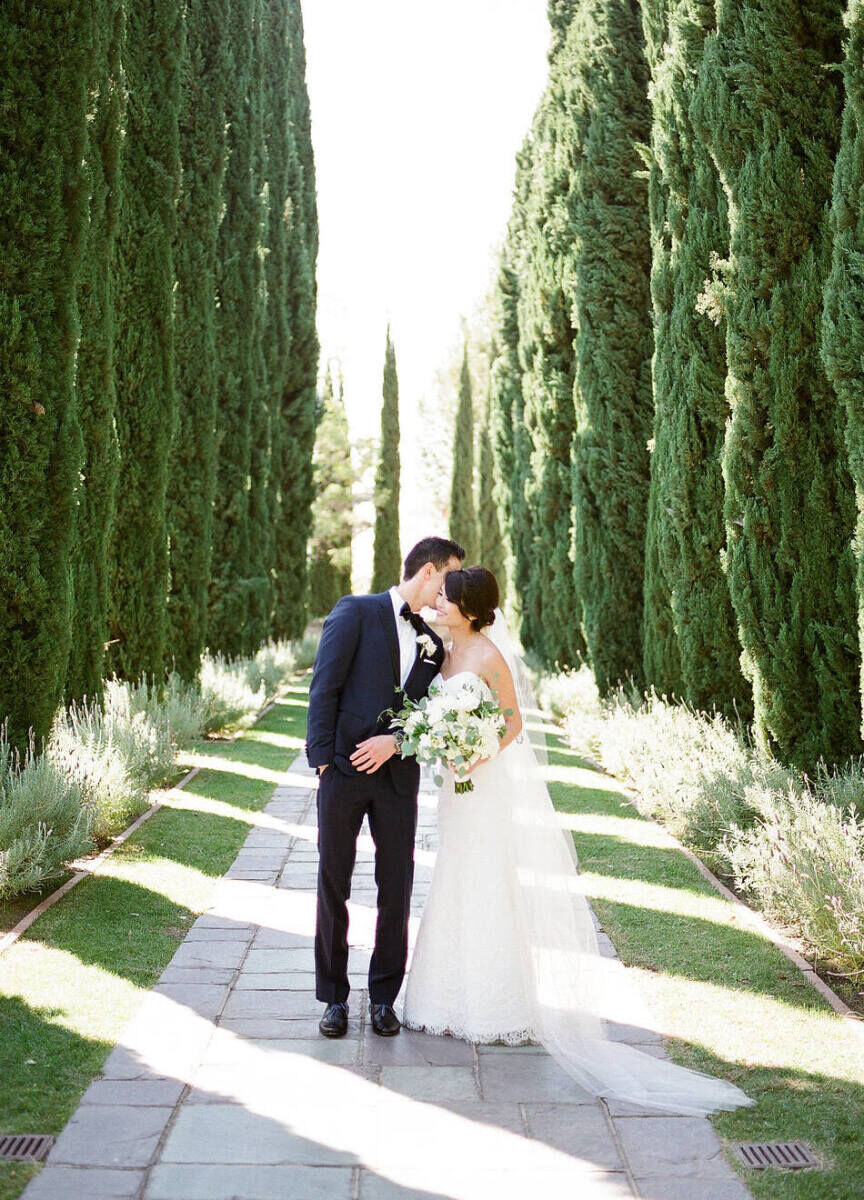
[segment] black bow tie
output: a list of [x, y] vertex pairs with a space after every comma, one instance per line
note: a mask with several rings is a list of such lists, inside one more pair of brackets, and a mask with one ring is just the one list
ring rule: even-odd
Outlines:
[[424, 624], [419, 614], [412, 612], [409, 603], [405, 602], [400, 610], [400, 617], [410, 622], [412, 626], [417, 633], [422, 633], [424, 630]]

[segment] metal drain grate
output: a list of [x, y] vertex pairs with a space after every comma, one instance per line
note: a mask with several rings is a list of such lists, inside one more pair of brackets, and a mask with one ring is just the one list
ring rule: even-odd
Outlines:
[[734, 1149], [740, 1160], [747, 1166], [754, 1169], [775, 1168], [790, 1170], [819, 1166], [818, 1161], [805, 1143], [799, 1142], [770, 1142], [768, 1143], [743, 1143], [735, 1145]]
[[56, 1137], [47, 1135], [19, 1134], [17, 1135], [0, 1135], [0, 1161], [43, 1161], [55, 1144]]

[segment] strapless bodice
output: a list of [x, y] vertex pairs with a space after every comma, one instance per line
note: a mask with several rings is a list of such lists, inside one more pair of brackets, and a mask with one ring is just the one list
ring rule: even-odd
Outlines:
[[436, 686], [449, 693], [456, 694], [467, 680], [474, 681], [484, 696], [491, 696], [491, 691], [485, 680], [475, 672], [470, 670], [462, 670], [449, 677], [445, 678], [440, 672], [435, 676], [430, 685], [430, 690]]

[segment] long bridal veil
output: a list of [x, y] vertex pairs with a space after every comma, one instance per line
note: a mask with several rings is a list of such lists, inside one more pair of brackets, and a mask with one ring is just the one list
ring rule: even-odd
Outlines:
[[591, 912], [578, 882], [578, 863], [571, 834], [562, 827], [544, 781], [545, 735], [530, 679], [499, 609], [494, 624], [485, 631], [502, 653], [514, 678], [525, 732], [505, 750], [508, 772], [512, 777], [510, 851], [516, 874], [520, 932], [537, 1039], [581, 1087], [593, 1094], [664, 1112], [696, 1116], [755, 1103], [733, 1084], [655, 1057], [608, 1038], [603, 1014], [621, 1013], [615, 992], [620, 986], [620, 964], [617, 976], [608, 960], [601, 956]]

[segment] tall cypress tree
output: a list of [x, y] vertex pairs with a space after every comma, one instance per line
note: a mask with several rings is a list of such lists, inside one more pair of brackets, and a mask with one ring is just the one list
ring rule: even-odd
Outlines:
[[[524, 363], [531, 355], [522, 345], [523, 290], [527, 287], [529, 267], [526, 226], [534, 173], [534, 142], [530, 135], [517, 153], [513, 208], [500, 258], [495, 291], [494, 333], [497, 353], [491, 371], [493, 409], [492, 422], [497, 481], [496, 493], [504, 524], [508, 556], [508, 595], [524, 646], [536, 648], [539, 640], [538, 614], [532, 598], [531, 580], [535, 565], [538, 516], [532, 495], [532, 440], [527, 426], [524, 390]], [[574, 627], [578, 631], [578, 619], [574, 619]]]
[[474, 501], [474, 423], [472, 385], [468, 361], [468, 349], [466, 340], [460, 372], [459, 393], [454, 440], [449, 512], [449, 530], [451, 538], [465, 547], [469, 557], [475, 556], [478, 550], [477, 525]]
[[101, 695], [108, 625], [109, 551], [119, 470], [119, 451], [115, 423], [116, 393], [114, 375], [115, 306], [115, 249], [121, 179], [119, 170], [125, 100], [121, 58], [124, 24], [123, 0], [100, 0], [92, 5], [93, 31], [93, 73], [85, 155], [89, 208], [78, 297], [81, 334], [77, 352], [76, 401], [84, 452], [78, 489], [75, 536], [70, 555], [74, 600], [74, 627], [65, 690], [68, 701]]
[[642, 639], [643, 579], [652, 407], [650, 368], [652, 341], [649, 288], [650, 254], [646, 185], [637, 147], [648, 139], [647, 73], [638, 0], [584, 0], [571, 21], [561, 55], [566, 137], [569, 159], [569, 207], [572, 266], [566, 275], [575, 336], [573, 479], [575, 575], [592, 666], [601, 694], [628, 677], [642, 683]]
[[224, 208], [219, 230], [217, 277], [218, 398], [217, 403], [218, 449], [213, 527], [213, 556], [208, 601], [208, 644], [211, 650], [237, 655], [250, 649], [247, 627], [250, 608], [250, 575], [249, 484], [252, 465], [252, 414], [258, 382], [254, 338], [259, 300], [257, 259], [261, 227], [260, 197], [256, 186], [253, 87], [253, 12], [240, 0], [231, 0], [226, 32], [231, 65], [226, 101], [228, 156], [224, 181]]
[[183, 29], [180, 0], [154, 0], [150, 5], [128, 5], [124, 60], [128, 89], [126, 132], [122, 162], [123, 182], [118, 243], [118, 334], [116, 347], [117, 423], [123, 484], [117, 493], [116, 517], [113, 531], [110, 666], [129, 678], [148, 673], [161, 678], [165, 645], [168, 578], [168, 538], [166, 520], [166, 494], [170, 445], [177, 417], [174, 371], [173, 303], [174, 275], [173, 249], [180, 170], [178, 121]]
[[524, 577], [522, 635], [526, 649], [534, 650], [547, 665], [571, 666], [581, 659], [580, 603], [577, 597], [571, 552], [572, 477], [571, 460], [575, 422], [573, 399], [574, 368], [572, 306], [564, 288], [572, 235], [566, 204], [569, 185], [566, 154], [568, 130], [562, 126], [560, 56], [554, 57], [550, 66], [550, 83], [535, 116], [532, 141], [532, 168], [526, 205], [523, 266], [518, 307], [525, 429], [531, 444], [530, 461], [523, 483], [525, 504], [533, 511], [533, 536]]
[[381, 439], [375, 478], [374, 504], [375, 510], [372, 592], [384, 591], [401, 578], [401, 558], [399, 522], [400, 476], [398, 385], [395, 352], [387, 326], [383, 380], [383, 400], [381, 416]]
[[675, 429], [668, 415], [666, 375], [674, 369], [669, 332], [673, 290], [671, 280], [671, 230], [668, 220], [671, 184], [661, 169], [663, 138], [675, 136], [667, 131], [678, 112], [670, 111], [661, 75], [672, 73], [662, 57], [669, 54], [670, 10], [675, 0], [645, 0], [642, 9], [647, 58], [652, 70], [653, 123], [649, 167], [648, 204], [651, 226], [651, 293], [654, 311], [655, 351], [652, 366], [654, 414], [653, 435], [648, 444], [650, 455], [650, 479], [647, 503], [644, 558], [642, 663], [644, 683], [664, 696], [682, 698], [685, 693], [680, 651], [673, 612], [670, 549], [674, 541], [668, 506], [669, 478], [675, 471]]
[[270, 532], [269, 572], [273, 585], [270, 631], [274, 632], [284, 584], [279, 573], [281, 531], [285, 517], [282, 510], [286, 455], [290, 463], [293, 437], [290, 414], [283, 412], [292, 351], [291, 270], [292, 239], [297, 235], [293, 219], [294, 195], [298, 171], [292, 113], [296, 70], [290, 61], [292, 32], [289, 2], [282, 0], [263, 4], [263, 123], [266, 137], [267, 169], [266, 256], [264, 262], [267, 296], [263, 345], [266, 379], [266, 398], [270, 415], [270, 457], [267, 498]]
[[809, 769], [821, 755], [829, 762], [860, 751], [853, 565], [850, 542], [854, 521], [854, 497], [846, 466], [838, 406], [820, 362], [822, 288], [831, 259], [826, 213], [839, 137], [841, 88], [826, 66], [838, 59], [841, 47], [840, 7], [834, 0], [805, 4], [763, 0], [730, 0], [719, 9], [717, 33], [707, 40], [692, 112], [700, 134], [707, 139], [727, 189], [731, 249], [722, 279], [727, 325], [728, 396], [732, 411], [723, 457], [729, 587], [742, 639], [744, 671], [752, 681], [757, 733], [786, 760]]
[[695, 134], [688, 111], [705, 41], [714, 24], [714, 9], [684, 0], [653, 0], [643, 5], [643, 22], [652, 76], [652, 150], [649, 185], [652, 246], [652, 293], [655, 335], [653, 386], [655, 404], [645, 601], [644, 657], [647, 680], [661, 691], [679, 692], [695, 707], [748, 715], [751, 692], [739, 669], [740, 646], [722, 561], [725, 542], [721, 457], [728, 407], [725, 396], [725, 330], [721, 314], [706, 311], [703, 290], [713, 257], [724, 255], [729, 244], [726, 199], [707, 147]]
[[[271, 574], [274, 530], [271, 526], [270, 500], [271, 444], [273, 418], [271, 389], [274, 383], [268, 378], [264, 341], [267, 324], [268, 299], [262, 254], [259, 249], [252, 262], [252, 284], [254, 291], [250, 305], [252, 324], [248, 330], [251, 373], [247, 381], [247, 399], [250, 409], [249, 556], [249, 603], [245, 640], [246, 652], [254, 652], [266, 639], [272, 627], [273, 587]], [[249, 6], [253, 41], [252, 65], [248, 103], [248, 127], [251, 146], [252, 187], [257, 198], [258, 246], [267, 246], [270, 232], [267, 211], [269, 199], [268, 159], [281, 155], [282, 147], [274, 143], [269, 149], [265, 141], [265, 91], [273, 68], [287, 74], [284, 54], [271, 64], [269, 57], [273, 44], [264, 11], [269, 0], [254, 0]]]
[[353, 475], [348, 423], [344, 405], [344, 387], [340, 371], [338, 389], [334, 389], [332, 373], [328, 370], [325, 379], [320, 422], [317, 432], [314, 463], [316, 488], [309, 558], [309, 610], [312, 617], [326, 615], [339, 599], [351, 591], [353, 521]]
[[515, 607], [518, 594], [515, 584], [516, 568], [513, 529], [515, 453], [514, 407], [521, 392], [521, 374], [519, 370], [517, 305], [518, 281], [511, 259], [515, 220], [511, 217], [507, 238], [500, 252], [493, 301], [494, 352], [490, 366], [490, 402], [489, 421], [490, 439], [494, 463], [494, 501], [500, 517], [506, 581], [505, 588], [511, 607]]
[[184, 678], [195, 679], [206, 640], [207, 596], [211, 568], [216, 459], [216, 431], [219, 346], [216, 335], [216, 273], [226, 156], [225, 90], [229, 83], [230, 59], [226, 50], [230, 0], [188, 0], [186, 7], [186, 52], [182, 71], [179, 132], [183, 172], [174, 255], [177, 280], [175, 332], [176, 381], [178, 401], [178, 426], [172, 449], [168, 489], [168, 526], [170, 542], [170, 588], [168, 596], [168, 652], [174, 665]]
[[284, 0], [288, 27], [288, 63], [290, 70], [290, 129], [293, 136], [293, 151], [289, 158], [288, 188], [285, 211], [289, 231], [285, 306], [290, 319], [291, 343], [283, 356], [280, 434], [281, 441], [278, 483], [281, 498], [274, 516], [274, 539], [276, 582], [274, 634], [293, 638], [302, 634], [306, 621], [306, 552], [314, 493], [312, 458], [315, 438], [319, 347], [316, 330], [316, 268], [318, 233], [314, 164], [308, 94], [305, 81], [305, 56], [300, 0]]
[[84, 450], [75, 405], [75, 356], [79, 330], [76, 302], [88, 198], [85, 160], [89, 84], [92, 74], [92, 7], [81, 0], [56, 0], [37, 6], [22, 0], [10, 0], [0, 8], [0, 107], [4, 151], [0, 159], [0, 223], [4, 248], [0, 280], [0, 381], [4, 398], [0, 411], [0, 686], [0, 721], [7, 717], [10, 740], [24, 747], [30, 725], [38, 739], [47, 734], [63, 689], [69, 654], [72, 610], [69, 561], [74, 525], [74, 494]]
[[[492, 428], [493, 406], [492, 382], [490, 377], [484, 403], [478, 438], [477, 520], [478, 530], [478, 561], [495, 574], [503, 598], [506, 588], [506, 564], [496, 492], [496, 474]], [[490, 357], [493, 363], [496, 357], [494, 345]]]
[[[850, 472], [855, 484], [858, 514], [853, 546], [857, 562], [857, 601], [859, 652], [864, 649], [864, 380], [860, 369], [864, 350], [864, 214], [859, 200], [864, 182], [864, 4], [859, 0], [850, 0], [846, 14], [848, 34], [844, 64], [845, 96], [841, 140], [834, 171], [831, 228], [833, 247], [831, 272], [825, 290], [822, 352], [827, 371], [846, 412], [845, 434]], [[859, 693], [864, 695], [864, 676]]]

